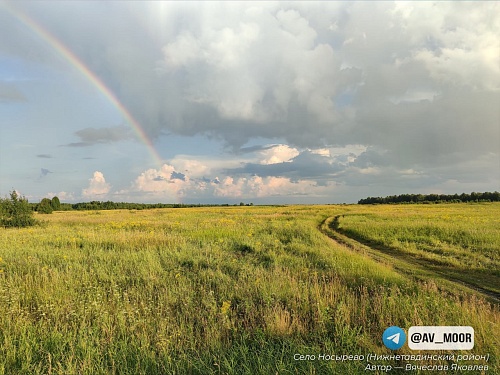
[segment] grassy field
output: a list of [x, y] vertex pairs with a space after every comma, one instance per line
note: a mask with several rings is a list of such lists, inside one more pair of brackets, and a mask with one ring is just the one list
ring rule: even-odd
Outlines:
[[369, 206], [359, 213], [348, 214], [338, 219], [337, 229], [343, 234], [362, 242], [383, 252], [413, 260], [429, 269], [435, 270], [447, 277], [473, 286], [500, 295], [500, 204], [437, 205], [389, 206], [382, 210], [374, 206]]
[[[381, 335], [388, 326], [397, 325], [405, 329], [415, 325], [469, 325], [475, 328], [475, 354], [489, 354], [489, 374], [499, 370], [500, 341], [500, 312], [497, 304], [466, 288], [440, 287], [443, 280], [454, 282], [452, 272], [467, 269], [466, 283], [476, 274], [496, 283], [486, 288], [497, 291], [500, 241], [500, 204], [449, 204], [423, 206], [311, 206], [196, 208], [134, 211], [58, 212], [40, 217], [44, 225], [23, 229], [0, 229], [0, 374], [363, 374], [367, 365], [452, 364], [445, 360], [420, 362], [385, 360], [342, 361], [320, 360], [318, 355], [418, 354], [406, 346], [393, 353], [382, 344]], [[445, 267], [449, 272], [438, 277], [416, 278], [393, 265], [386, 257], [393, 253], [398, 262], [415, 260]], [[331, 240], [319, 226], [336, 216], [338, 233], [363, 246], [374, 244], [368, 252]], [[316, 360], [299, 360], [298, 355], [316, 355]], [[378, 252], [386, 258], [373, 256]]]

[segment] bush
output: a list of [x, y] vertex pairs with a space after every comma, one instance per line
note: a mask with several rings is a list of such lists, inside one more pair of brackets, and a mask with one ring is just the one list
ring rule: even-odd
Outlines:
[[52, 203], [51, 200], [47, 198], [43, 198], [37, 208], [37, 210], [39, 213], [46, 214], [51, 214], [53, 211]]
[[18, 195], [16, 191], [12, 191], [10, 194], [10, 198], [0, 199], [0, 225], [6, 227], [25, 227], [35, 225], [36, 221], [34, 217], [34, 213], [29, 204], [27, 199]]
[[54, 196], [51, 201], [51, 205], [54, 211], [59, 211], [61, 208], [61, 204], [59, 198], [56, 196]]

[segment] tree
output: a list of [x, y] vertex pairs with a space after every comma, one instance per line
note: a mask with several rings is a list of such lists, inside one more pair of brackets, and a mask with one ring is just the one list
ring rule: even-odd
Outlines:
[[0, 199], [0, 225], [6, 227], [25, 227], [35, 225], [36, 221], [34, 217], [34, 213], [29, 204], [27, 199], [19, 196], [15, 190], [10, 193], [10, 198]]
[[56, 196], [54, 196], [51, 201], [51, 205], [53, 210], [55, 211], [59, 211], [61, 208], [61, 204], [59, 198]]
[[46, 214], [50, 214], [53, 212], [53, 208], [51, 202], [51, 200], [47, 198], [43, 198], [38, 206], [37, 210], [39, 213]]

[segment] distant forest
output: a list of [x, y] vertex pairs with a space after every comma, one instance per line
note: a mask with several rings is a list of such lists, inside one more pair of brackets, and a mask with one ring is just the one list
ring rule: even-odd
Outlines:
[[[50, 213], [54, 211], [89, 210], [111, 210], [120, 209], [139, 210], [161, 208], [177, 208], [200, 207], [248, 206], [253, 206], [253, 203], [225, 204], [188, 204], [178, 203], [174, 204], [170, 203], [156, 203], [152, 204], [146, 203], [135, 203], [104, 201], [98, 201], [82, 202], [73, 204], [69, 203], [60, 203], [58, 198], [55, 197], [51, 199], [45, 198], [39, 203], [28, 203], [32, 210], [42, 213]], [[400, 203], [404, 204], [427, 203], [449, 203], [472, 202], [489, 202], [500, 201], [500, 192], [489, 192], [479, 193], [473, 192], [467, 195], [466, 193], [449, 195], [441, 194], [407, 194], [395, 195], [384, 197], [370, 197], [358, 200], [358, 204], [391, 204]]]
[[[225, 206], [231, 206], [228, 204], [181, 204], [183, 203], [176, 204], [154, 203], [155, 204], [141, 203], [113, 202], [111, 201], [98, 201], [82, 202], [73, 204], [69, 203], [53, 203], [55, 196], [52, 200], [45, 198], [39, 203], [30, 203], [31, 208], [35, 211], [45, 213], [49, 213], [53, 211], [89, 210], [110, 210], [121, 209], [138, 210], [162, 208], [177, 208], [200, 207]], [[246, 204], [242, 202], [234, 205], [243, 206], [253, 206], [253, 203]], [[52, 206], [52, 210], [50, 210], [44, 209], [47, 206]]]
[[379, 204], [402, 203], [410, 203], [408, 204], [417, 203], [449, 203], [472, 202], [487, 202], [500, 201], [500, 193], [496, 191], [494, 192], [486, 192], [482, 193], [474, 192], [467, 194], [466, 193], [449, 195], [443, 194], [407, 194], [395, 195], [384, 197], [370, 197], [358, 200], [358, 204]]

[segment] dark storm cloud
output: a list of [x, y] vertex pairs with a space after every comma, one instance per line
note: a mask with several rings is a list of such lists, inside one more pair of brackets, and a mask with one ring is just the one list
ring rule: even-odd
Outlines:
[[[433, 6], [380, 3], [335, 4], [328, 16], [316, 13], [316, 6], [290, 6], [288, 11], [269, 7], [253, 13], [249, 10], [237, 16], [224, 8], [219, 16], [213, 14], [205, 24], [208, 32], [185, 30], [164, 47], [166, 75], [183, 84], [181, 91], [196, 113], [197, 106], [205, 105], [216, 110], [215, 123], [209, 120], [199, 123], [200, 128], [221, 135], [228, 143], [238, 144], [260, 134], [270, 138], [282, 137], [297, 147], [317, 147], [323, 144], [341, 145], [358, 143], [389, 150], [390, 162], [400, 166], [429, 165], [461, 150], [467, 156], [488, 151], [499, 151], [493, 141], [498, 139], [498, 58], [491, 54], [499, 47], [494, 38], [495, 30], [487, 18], [489, 4], [483, 8], [446, 4]], [[468, 19], [471, 14], [477, 19], [485, 20], [480, 32]], [[470, 69], [469, 60], [484, 68], [482, 72]], [[460, 35], [452, 30], [458, 26], [464, 29]], [[229, 14], [233, 15], [230, 22], [222, 19]], [[424, 16], [430, 20], [426, 23], [420, 22]], [[321, 25], [332, 26], [322, 30]]]
[[257, 175], [261, 177], [279, 176], [289, 178], [293, 180], [304, 179], [310, 179], [318, 181], [334, 177], [336, 175], [347, 167], [347, 164], [342, 163], [334, 158], [327, 157], [308, 151], [304, 151], [287, 162], [268, 164], [264, 164], [248, 163], [240, 168], [229, 169], [224, 172], [230, 175], [237, 174], [244, 174]]
[[[281, 3], [233, 4], [211, 3], [169, 3], [161, 8], [152, 3], [126, 5], [119, 3], [69, 5], [65, 4], [23, 4], [29, 14], [38, 20], [67, 45], [108, 85], [139, 120], [152, 137], [167, 131], [184, 135], [207, 134], [224, 140], [236, 150], [253, 137], [280, 138], [297, 147], [320, 147], [324, 145], [362, 144], [381, 147], [400, 155], [392, 162], [410, 165], [454, 152], [465, 142], [471, 153], [492, 149], [492, 136], [498, 127], [499, 115], [495, 109], [499, 98], [490, 91], [499, 89], [498, 62], [491, 53], [498, 47], [494, 23], [487, 21], [494, 5], [485, 3], [479, 5], [367, 3]], [[80, 131], [81, 142], [107, 142], [128, 138], [119, 131], [88, 128]], [[428, 102], [415, 100], [417, 91], [428, 92]], [[482, 134], [473, 143], [466, 143], [472, 133]], [[472, 60], [481, 70], [469, 68]]]
[[186, 177], [185, 174], [178, 172], [173, 171], [171, 174], [170, 179], [171, 180], [177, 179], [179, 180], [186, 181]]
[[243, 147], [239, 148], [236, 152], [241, 154], [250, 153], [258, 151], [268, 150], [271, 149], [277, 145], [254, 145], [256, 146]]
[[40, 154], [36, 155], [38, 158], [52, 158], [52, 155], [48, 154]]

